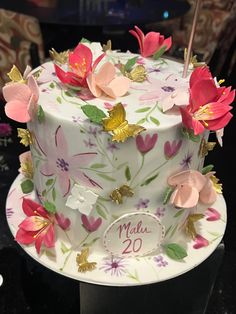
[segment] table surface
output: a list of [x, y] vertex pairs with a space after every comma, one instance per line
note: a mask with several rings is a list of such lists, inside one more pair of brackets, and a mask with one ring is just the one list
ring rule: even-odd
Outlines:
[[89, 26], [110, 26], [143, 24], [148, 23], [161, 21], [178, 17], [183, 15], [188, 11], [190, 7], [189, 3], [185, 0], [137, 0], [130, 1], [122, 0], [118, 1], [112, 0], [68, 0], [66, 1], [58, 0], [57, 6], [53, 8], [37, 7], [24, 1], [8, 0], [1, 0], [0, 7], [10, 10], [34, 16], [39, 19], [40, 23], [66, 25]]

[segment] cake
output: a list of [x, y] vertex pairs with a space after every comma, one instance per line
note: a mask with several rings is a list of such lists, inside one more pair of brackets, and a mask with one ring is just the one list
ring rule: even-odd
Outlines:
[[197, 248], [205, 245], [207, 240], [201, 234], [201, 220], [207, 215], [213, 220], [219, 219], [219, 214], [212, 206], [222, 192], [212, 166], [204, 166], [204, 158], [216, 143], [207, 141], [210, 133], [215, 133], [221, 146], [223, 130], [231, 118], [230, 105], [234, 98], [234, 91], [220, 85], [212, 76], [207, 66], [192, 68], [187, 78], [182, 78], [183, 64], [161, 56], [171, 47], [171, 38], [164, 39], [162, 35], [152, 32], [145, 35], [137, 27], [130, 33], [138, 39], [141, 55], [127, 52], [112, 51], [109, 44], [102, 46], [83, 39], [74, 50], [60, 53], [51, 50], [52, 60], [33, 70], [27, 68], [23, 75], [15, 66], [9, 74], [11, 80], [2, 90], [7, 103], [5, 109], [7, 116], [19, 122], [27, 122], [27, 129], [19, 128], [18, 135], [25, 146], [30, 146], [30, 150], [20, 156], [21, 188], [25, 195], [22, 201], [22, 209], [26, 217], [19, 226], [15, 240], [24, 245], [34, 245], [39, 256], [44, 248], [54, 248], [56, 241], [63, 241], [62, 250], [78, 252], [77, 263], [80, 271], [94, 270], [96, 263], [87, 262], [89, 251], [93, 256], [104, 254], [126, 258], [153, 256], [162, 253], [176, 260], [183, 260], [188, 254], [187, 245], [191, 240]]

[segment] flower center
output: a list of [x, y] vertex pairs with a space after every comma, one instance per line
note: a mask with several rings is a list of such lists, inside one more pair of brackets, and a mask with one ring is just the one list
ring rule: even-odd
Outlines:
[[119, 266], [117, 262], [112, 262], [111, 267], [114, 268], [118, 268], [118, 266]]
[[164, 86], [160, 88], [162, 88], [162, 90], [164, 90], [166, 92], [171, 92], [175, 91], [175, 88], [170, 86]]
[[58, 168], [62, 171], [68, 171], [69, 169], [69, 164], [62, 158], [58, 158], [56, 162]]
[[193, 115], [196, 120], [200, 120], [205, 124], [203, 125], [208, 126], [208, 123], [204, 120], [209, 120], [209, 119], [213, 114], [212, 110], [211, 112], [210, 104], [206, 104], [208, 105], [200, 106], [200, 109], [195, 112], [194, 115]]

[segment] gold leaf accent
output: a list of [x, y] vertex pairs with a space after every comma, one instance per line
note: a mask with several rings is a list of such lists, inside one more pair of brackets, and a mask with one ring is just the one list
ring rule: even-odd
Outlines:
[[103, 52], [110, 51], [112, 50], [112, 41], [110, 40], [108, 40], [106, 44], [103, 44]]
[[33, 144], [34, 140], [33, 141], [33, 136], [29, 130], [27, 129], [17, 128], [18, 133], [18, 137], [21, 138], [20, 143], [27, 147], [28, 146]]
[[21, 163], [20, 166], [21, 166], [20, 169], [21, 172], [24, 176], [25, 177], [29, 179], [33, 179], [33, 175], [34, 173], [32, 161], [33, 160], [29, 159], [26, 161]]
[[88, 262], [89, 250], [89, 248], [84, 248], [86, 249], [81, 250], [81, 253], [78, 253], [76, 258], [76, 262], [78, 266], [78, 272], [85, 272], [94, 270], [96, 267], [97, 262]]
[[187, 218], [184, 225], [184, 229], [186, 234], [193, 239], [195, 239], [197, 235], [197, 231], [196, 231], [194, 223], [198, 221], [203, 218], [204, 218], [204, 215], [202, 214], [190, 214]]
[[130, 197], [132, 197], [134, 194], [133, 190], [127, 185], [122, 185], [121, 187], [116, 189], [111, 192], [110, 197], [114, 202], [118, 204], [122, 204], [123, 202], [123, 196]]
[[58, 52], [53, 48], [50, 50], [49, 51], [50, 57], [55, 61], [61, 64], [63, 64], [67, 63], [69, 54], [69, 50], [64, 51], [59, 53], [60, 52]]
[[202, 139], [199, 150], [199, 155], [202, 159], [203, 158], [208, 155], [208, 152], [213, 150], [216, 144], [216, 142], [208, 142], [204, 139], [206, 138], [202, 138]]
[[[198, 62], [197, 57], [196, 55], [193, 56], [192, 52], [190, 56], [190, 61], [189, 63], [192, 68], [195, 68], [206, 65], [206, 63], [204, 62]], [[186, 61], [187, 57], [188, 50], [186, 47], [184, 50], [184, 61]]]
[[130, 72], [125, 72], [125, 76], [129, 78], [131, 80], [135, 82], [142, 82], [146, 80], [147, 76], [147, 74], [144, 66], [142, 65], [137, 65], [137, 66], [133, 68]]
[[13, 65], [9, 73], [7, 73], [8, 76], [12, 82], [24, 83], [27, 81], [25, 80], [24, 80], [22, 75], [18, 68], [14, 65]]
[[213, 187], [218, 194], [222, 194], [223, 188], [221, 183], [219, 183], [219, 180], [216, 176], [212, 175], [210, 179], [212, 181]]
[[113, 134], [112, 139], [112, 141], [123, 142], [129, 137], [134, 137], [140, 133], [145, 130], [145, 128], [139, 125], [133, 124], [128, 124], [128, 122], [126, 119], [126, 113], [124, 108], [122, 104], [118, 103], [110, 110], [109, 111], [109, 117], [104, 118], [103, 121], [103, 125], [104, 131], [110, 132], [110, 130]]

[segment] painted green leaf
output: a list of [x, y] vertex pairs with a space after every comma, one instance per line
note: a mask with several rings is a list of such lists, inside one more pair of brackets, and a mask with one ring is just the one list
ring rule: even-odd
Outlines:
[[166, 252], [167, 255], [171, 258], [175, 260], [181, 260], [187, 256], [187, 252], [186, 251], [183, 247], [176, 243], [171, 243], [166, 245], [165, 244], [164, 248]]
[[54, 214], [55, 212], [56, 214], [56, 206], [52, 203], [48, 201], [45, 201], [47, 202], [43, 202], [45, 203], [43, 204], [45, 209], [50, 213]]
[[138, 125], [142, 124], [146, 122], [146, 118], [143, 118], [139, 120], [136, 124], [140, 124]]
[[44, 251], [45, 255], [49, 258], [56, 258], [56, 256], [53, 252], [48, 249], [49, 250], [45, 249]]
[[152, 116], [151, 115], [150, 119], [152, 122], [158, 126], [160, 125], [160, 124], [159, 120]]
[[55, 86], [55, 85], [52, 81], [49, 86], [49, 87], [53, 89]]
[[105, 213], [101, 207], [102, 206], [96, 205], [96, 210], [99, 215], [100, 216], [105, 219], [107, 219], [106, 213]]
[[116, 179], [107, 175], [102, 173], [98, 173], [99, 176], [106, 180], [114, 182], [116, 181]]
[[131, 180], [131, 174], [130, 169], [127, 165], [125, 171], [125, 176], [128, 182], [129, 181]]
[[170, 231], [172, 227], [172, 226], [173, 225], [169, 226], [165, 233], [165, 238], [167, 236]]
[[106, 165], [101, 163], [96, 163], [92, 165], [91, 164], [90, 168], [95, 169], [103, 168], [107, 166]]
[[63, 254], [67, 253], [67, 252], [71, 250], [65, 246], [67, 245], [65, 245], [62, 241], [61, 244], [60, 248]]
[[119, 170], [124, 167], [127, 163], [128, 162], [125, 162], [121, 164], [117, 167], [117, 170]]
[[26, 194], [32, 192], [34, 188], [34, 186], [33, 182], [29, 179], [26, 180], [21, 183], [21, 188], [23, 193]]
[[85, 105], [81, 107], [81, 108], [84, 114], [89, 118], [91, 122], [93, 122], [97, 124], [101, 124], [102, 123], [102, 119], [106, 117], [105, 113], [101, 110], [95, 106], [93, 105]]
[[84, 243], [82, 246], [85, 247], [91, 247], [96, 241], [100, 239], [100, 237], [97, 237], [93, 239], [89, 242]]
[[159, 173], [158, 173], [155, 175], [150, 177], [144, 181], [141, 185], [142, 186], [148, 185], [149, 184], [158, 177]]
[[39, 105], [38, 108], [37, 115], [39, 123], [41, 123], [45, 120], [45, 116], [44, 111], [41, 105]]
[[92, 42], [87, 39], [83, 37], [80, 41], [80, 43], [90, 43]]
[[178, 225], [176, 225], [172, 231], [170, 235], [170, 237], [173, 237], [178, 227]]
[[36, 169], [38, 168], [40, 161], [41, 160], [37, 160], [35, 165]]
[[200, 142], [200, 135], [194, 135], [194, 131], [193, 130], [189, 130], [184, 127], [183, 127], [181, 131], [182, 131], [182, 135], [186, 138], [194, 142]]
[[155, 60], [158, 60], [165, 52], [167, 48], [167, 46], [164, 46], [156, 52], [153, 56], [154, 61]]
[[141, 108], [135, 111], [137, 113], [141, 113], [149, 111], [151, 108], [152, 107], [143, 107], [145, 108]]
[[65, 91], [65, 95], [69, 97], [71, 97], [75, 96], [75, 93], [69, 91]]
[[44, 190], [42, 192], [42, 196], [45, 196], [47, 192], [48, 191]]
[[214, 166], [214, 165], [211, 164], [206, 166], [202, 169], [202, 174], [204, 175], [208, 173], [213, 170]]
[[180, 209], [182, 210], [178, 210], [176, 214], [175, 213], [174, 218], [176, 218], [180, 216], [184, 213], [185, 209]]
[[163, 203], [165, 206], [168, 202], [173, 192], [173, 188], [171, 187], [167, 187], [164, 193], [163, 202]]
[[63, 103], [62, 102], [61, 97], [59, 95], [56, 99], [59, 104]]
[[52, 198], [54, 202], [56, 198], [56, 191], [54, 187], [52, 190]]
[[138, 58], [138, 56], [134, 57], [128, 60], [125, 65], [124, 68], [125, 66], [125, 71], [130, 72], [132, 68], [135, 64]]
[[46, 182], [46, 186], [49, 186], [53, 184], [54, 180], [52, 179], [48, 179]]

